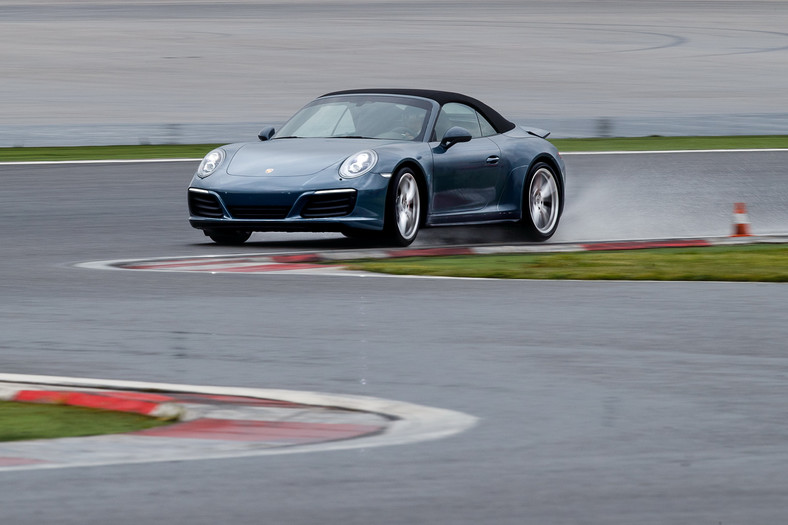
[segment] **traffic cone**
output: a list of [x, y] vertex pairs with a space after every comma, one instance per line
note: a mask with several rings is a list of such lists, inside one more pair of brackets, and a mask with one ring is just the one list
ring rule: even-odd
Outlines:
[[733, 219], [734, 225], [732, 237], [750, 236], [750, 224], [747, 213], [746, 204], [744, 203], [734, 203]]

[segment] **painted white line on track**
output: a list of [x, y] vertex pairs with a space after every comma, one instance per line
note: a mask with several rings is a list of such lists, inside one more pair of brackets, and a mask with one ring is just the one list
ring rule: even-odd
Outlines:
[[[93, 388], [153, 392], [187, 393], [278, 400], [296, 404], [344, 409], [382, 415], [392, 419], [380, 434], [346, 440], [275, 448], [255, 447], [249, 443], [238, 444], [226, 443], [216, 446], [193, 442], [198, 440], [183, 440], [181, 446], [157, 453], [156, 446], [147, 447], [140, 440], [153, 444], [158, 443], [151, 438], [139, 438], [129, 434], [61, 439], [24, 441], [0, 443], [0, 456], [23, 457], [27, 450], [45, 449], [50, 455], [55, 447], [58, 454], [67, 454], [71, 450], [82, 455], [79, 460], [71, 463], [38, 463], [0, 467], [1, 471], [12, 470], [45, 469], [186, 460], [247, 457], [310, 452], [321, 452], [408, 444], [446, 438], [465, 431], [476, 425], [478, 418], [461, 412], [372, 397], [274, 389], [185, 385], [161, 383], [15, 374], [0, 374], [0, 382], [39, 385], [51, 387]], [[92, 450], [98, 445], [102, 452], [87, 459], [84, 455], [84, 450]]]
[[773, 152], [788, 152], [787, 148], [754, 148], [750, 149], [715, 149], [693, 150], [656, 150], [650, 151], [646, 150], [630, 151], [601, 151], [597, 152], [593, 151], [585, 152], [560, 152], [560, 156], [585, 155], [633, 155], [656, 154], [671, 154], [694, 153], [750, 153]]
[[[561, 156], [600, 155], [630, 155], [663, 154], [704, 153], [752, 153], [775, 152], [788, 152], [788, 148], [751, 148], [747, 149], [713, 149], [691, 150], [647, 150], [625, 151], [580, 151], [560, 152]], [[122, 164], [145, 163], [166, 163], [189, 162], [200, 162], [202, 158], [164, 158], [160, 159], [126, 159], [104, 160], [81, 160], [59, 161], [18, 161], [0, 162], [0, 166], [17, 166], [87, 164]]]
[[84, 164], [118, 164], [141, 163], [166, 163], [189, 162], [199, 162], [203, 159], [177, 158], [170, 158], [166, 159], [126, 159], [104, 160], [81, 160], [59, 161], [20, 161], [0, 162], [0, 166], [14, 166], [37, 165], [67, 165], [71, 164], [75, 165]]

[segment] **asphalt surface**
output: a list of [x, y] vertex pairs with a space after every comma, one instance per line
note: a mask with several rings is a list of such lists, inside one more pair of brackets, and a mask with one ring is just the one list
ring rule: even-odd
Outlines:
[[[184, 193], [194, 165], [162, 164], [0, 167], [0, 346], [3, 372], [321, 392], [375, 397], [453, 410], [480, 418], [475, 428], [446, 439], [398, 446], [275, 456], [0, 473], [0, 522], [11, 524], [70, 523], [323, 523], [548, 524], [783, 523], [788, 518], [785, 407], [786, 287], [771, 284], [518, 282], [281, 275], [207, 275], [92, 270], [73, 264], [96, 260], [227, 254], [187, 225]], [[785, 99], [788, 3], [779, 0], [652, 2], [505, 1], [279, 2], [241, 0], [234, 2], [103, 0], [0, 1], [0, 145], [230, 141], [253, 138], [262, 124], [278, 123], [316, 95], [361, 84], [457, 90], [479, 97], [515, 120], [554, 130], [554, 136], [751, 133], [786, 133]], [[554, 242], [727, 235], [734, 202], [746, 201], [755, 234], [786, 233], [786, 153], [618, 156], [569, 156], [568, 207]], [[363, 248], [334, 235], [256, 234], [242, 254]], [[416, 246], [521, 242], [511, 227], [425, 230]]]
[[[696, 283], [515, 282], [290, 275], [213, 275], [91, 270], [72, 266], [83, 261], [229, 253], [192, 230], [186, 221], [185, 190], [193, 165], [156, 163], [143, 165], [1, 166], [0, 344], [4, 372], [311, 391], [382, 398], [458, 411], [480, 419], [474, 428], [448, 439], [400, 446], [277, 456], [1, 473], [0, 507], [4, 523], [260, 523], [503, 523], [778, 523], [786, 520], [788, 487], [785, 412], [786, 287], [772, 284]], [[785, 232], [785, 153], [694, 154], [566, 158], [572, 174], [567, 211], [556, 242], [648, 236], [699, 236], [729, 231], [733, 201], [747, 201], [754, 233]], [[251, 254], [360, 248], [358, 244], [332, 235], [272, 234], [232, 251]], [[449, 245], [457, 240], [519, 242], [507, 228], [428, 230], [418, 246]]]
[[549, 0], [408, 0], [386, 1], [348, 0], [242, 0], [233, 2], [114, 0], [0, 0], [0, 70], [4, 71], [0, 92], [0, 146], [190, 142], [228, 142], [254, 138], [264, 125], [280, 123], [316, 96], [335, 90], [375, 86], [446, 89], [479, 97], [514, 121], [550, 129], [558, 136], [737, 134], [788, 134], [785, 88], [788, 57], [788, 3], [780, 0], [604, 1]]

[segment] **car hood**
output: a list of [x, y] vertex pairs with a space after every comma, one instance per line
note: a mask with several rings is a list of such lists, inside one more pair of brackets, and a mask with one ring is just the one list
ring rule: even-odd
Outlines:
[[305, 139], [275, 139], [258, 143], [248, 143], [239, 148], [233, 156], [227, 169], [228, 174], [236, 176], [257, 177], [278, 177], [311, 175], [342, 162], [351, 155], [363, 150], [386, 144], [389, 141], [344, 138], [324, 139], [303, 138]]

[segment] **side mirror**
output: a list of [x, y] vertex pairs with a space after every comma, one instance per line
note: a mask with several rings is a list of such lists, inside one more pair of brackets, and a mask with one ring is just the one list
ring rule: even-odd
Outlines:
[[275, 132], [275, 128], [270, 126], [265, 128], [259, 132], [258, 137], [260, 141], [266, 141], [272, 138]]
[[472, 137], [471, 133], [467, 130], [461, 127], [456, 126], [448, 129], [441, 141], [441, 146], [447, 149], [457, 143], [470, 141]]

